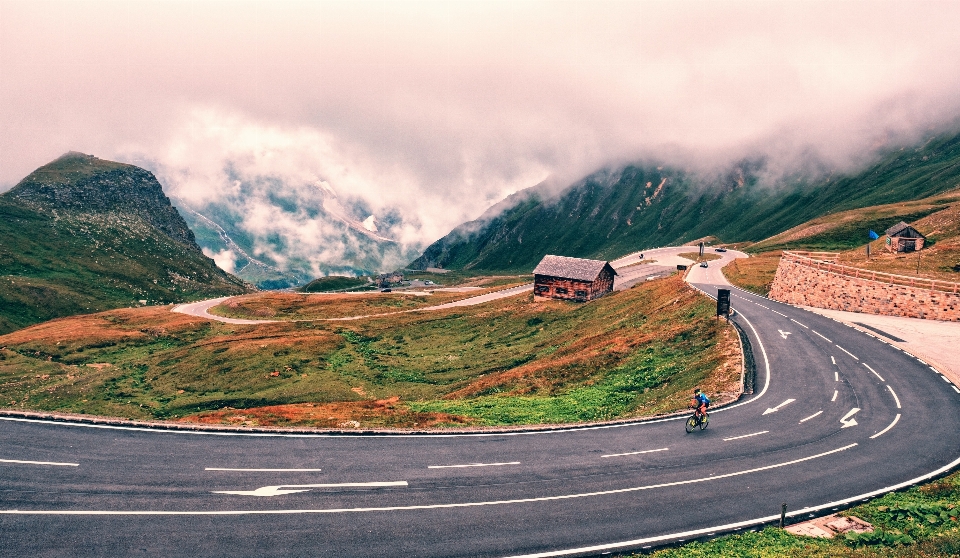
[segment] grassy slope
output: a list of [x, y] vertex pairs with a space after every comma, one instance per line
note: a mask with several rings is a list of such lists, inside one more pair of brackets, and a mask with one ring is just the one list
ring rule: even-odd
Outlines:
[[531, 270], [545, 253], [607, 259], [647, 247], [681, 243], [711, 234], [728, 241], [760, 240], [824, 214], [854, 208], [921, 198], [956, 188], [960, 181], [960, 136], [946, 136], [933, 139], [919, 147], [890, 153], [868, 169], [854, 176], [830, 177], [814, 183], [797, 182], [772, 188], [761, 186], [757, 178], [762, 169], [745, 164], [728, 176], [704, 179], [663, 167], [628, 167], [620, 171], [598, 173], [577, 184], [555, 201], [545, 202], [534, 193], [489, 222], [468, 224], [429, 247], [414, 266], [441, 264], [449, 268], [470, 268], [478, 270]]
[[642, 555], [657, 558], [722, 558], [731, 557], [776, 558], [787, 556], [801, 558], [950, 558], [960, 555], [960, 527], [957, 520], [960, 513], [960, 474], [955, 473], [947, 477], [901, 493], [891, 493], [865, 504], [854, 507], [845, 513], [867, 520], [875, 526], [876, 533], [851, 538], [819, 539], [794, 535], [775, 528], [768, 528], [762, 531], [724, 537], [705, 543], [695, 543]]
[[[773, 279], [782, 249], [839, 252], [838, 261], [844, 264], [873, 270], [905, 275], [927, 277], [954, 282], [960, 281], [960, 192], [952, 191], [944, 194], [909, 202], [881, 205], [835, 213], [806, 222], [747, 248], [753, 257], [736, 261], [722, 269], [725, 275], [733, 284], [766, 296]], [[882, 235], [885, 229], [901, 220], [910, 223], [927, 236], [929, 245], [921, 252], [910, 254], [890, 254], [884, 248], [884, 236], [871, 243], [872, 258], [866, 258], [867, 231], [872, 229]]]
[[0, 304], [0, 333], [61, 316], [135, 305], [142, 299], [154, 304], [245, 292], [246, 288], [239, 281], [216, 268], [211, 261], [196, 250], [188, 249], [137, 218], [120, 218], [106, 214], [95, 215], [61, 212], [55, 215], [24, 208], [0, 196]]
[[[146, 419], [191, 415], [195, 420], [240, 421], [255, 415], [260, 423], [334, 426], [347, 417], [368, 424], [410, 425], [423, 422], [501, 424], [566, 421], [656, 413], [685, 407], [689, 389], [698, 384], [714, 396], [734, 390], [740, 376], [735, 333], [713, 318], [710, 304], [675, 277], [645, 284], [584, 305], [560, 302], [534, 303], [531, 297], [515, 297], [476, 307], [426, 314], [408, 314], [350, 322], [282, 323], [257, 326], [227, 325], [172, 313], [162, 308], [126, 309], [56, 320], [0, 337], [0, 402], [16, 408], [80, 412]], [[299, 404], [296, 418], [278, 411], [266, 417], [254, 407]], [[389, 416], [370, 411], [376, 404], [389, 409]]]

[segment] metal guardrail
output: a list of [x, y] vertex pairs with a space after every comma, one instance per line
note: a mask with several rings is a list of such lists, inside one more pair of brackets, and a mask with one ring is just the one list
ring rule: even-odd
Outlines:
[[905, 286], [957, 294], [960, 290], [960, 283], [885, 273], [836, 264], [837, 254], [828, 252], [784, 251], [782, 257], [797, 264], [840, 275], [900, 286]]

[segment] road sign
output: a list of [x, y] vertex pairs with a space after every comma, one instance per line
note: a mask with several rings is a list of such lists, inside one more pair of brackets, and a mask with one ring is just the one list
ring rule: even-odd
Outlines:
[[718, 289], [717, 306], [717, 315], [729, 315], [730, 311], [730, 289]]

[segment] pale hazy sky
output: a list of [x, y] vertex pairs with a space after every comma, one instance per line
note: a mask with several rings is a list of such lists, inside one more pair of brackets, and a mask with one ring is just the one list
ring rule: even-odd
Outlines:
[[960, 1], [801, 1], [456, 1], [246, 2], [212, 1], [25, 2], [0, 0], [0, 191], [8, 189], [29, 172], [70, 149], [125, 161], [152, 160], [167, 188], [195, 200], [214, 197], [224, 190], [223, 166], [310, 183], [322, 180], [339, 193], [366, 199], [373, 209], [392, 208], [411, 217], [410, 239], [433, 239], [513, 191], [552, 176], [572, 179], [610, 161], [653, 156], [703, 165], [765, 150], [788, 166], [802, 154], [815, 153], [836, 165], [846, 165], [879, 143], [919, 137], [933, 129], [955, 124], [960, 113]]

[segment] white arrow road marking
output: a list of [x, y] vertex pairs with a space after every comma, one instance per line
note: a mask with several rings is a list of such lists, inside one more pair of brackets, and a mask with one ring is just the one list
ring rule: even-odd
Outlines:
[[842, 428], [852, 427], [858, 424], [856, 420], [851, 417], [861, 410], [858, 408], [854, 408], [839, 420], [843, 424]]
[[791, 332], [780, 330], [778, 328], [778, 331], [783, 339], [787, 339], [787, 336], [791, 334]]
[[795, 401], [795, 399], [788, 399], [774, 408], [769, 408], [763, 412], [763, 416], [769, 414], [776, 412], [787, 405]]
[[408, 486], [407, 481], [391, 481], [386, 482], [347, 483], [329, 484], [287, 485], [267, 486], [263, 487], [250, 491], [211, 491], [215, 493], [254, 496], [275, 496], [308, 491], [313, 488], [338, 488], [361, 487], [371, 488], [380, 487], [404, 487]]

